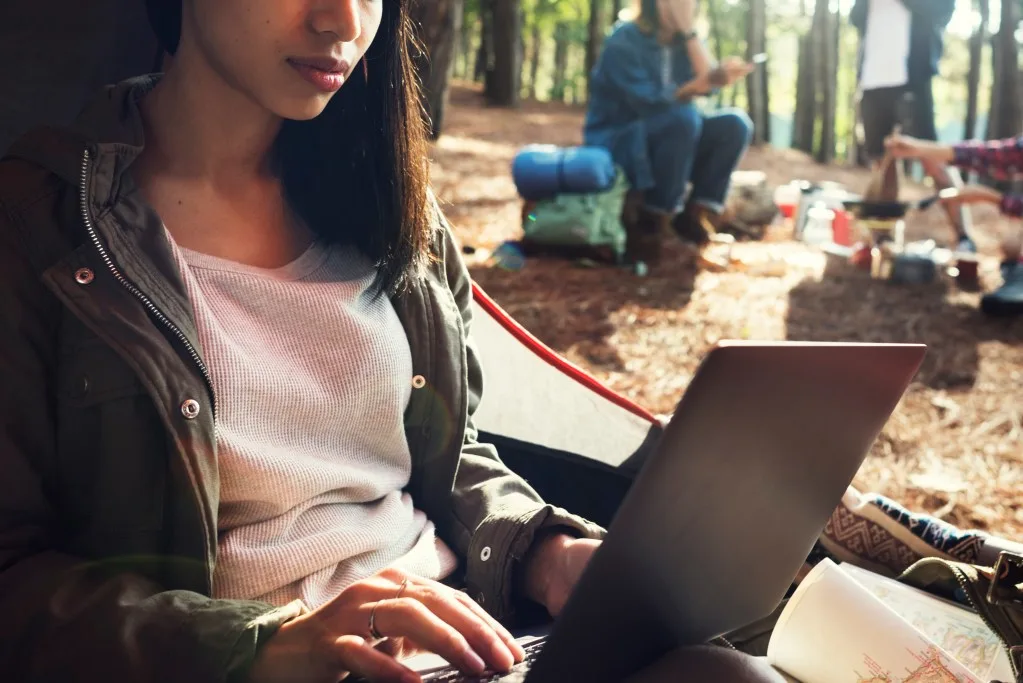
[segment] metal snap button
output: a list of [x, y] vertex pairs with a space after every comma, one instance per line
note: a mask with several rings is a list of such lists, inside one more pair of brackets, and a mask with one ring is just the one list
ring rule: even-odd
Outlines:
[[426, 379], [421, 375], [415, 375], [412, 380], [412, 386], [416, 389], [420, 389], [426, 386]]
[[482, 549], [480, 556], [481, 561], [485, 562], [489, 560], [492, 554], [491, 547], [487, 546]]
[[87, 285], [91, 283], [94, 279], [94, 274], [92, 270], [88, 268], [80, 268], [75, 273], [75, 279], [78, 284]]
[[193, 399], [188, 399], [181, 404], [181, 412], [184, 417], [189, 420], [195, 419], [200, 414], [201, 408], [199, 402]]

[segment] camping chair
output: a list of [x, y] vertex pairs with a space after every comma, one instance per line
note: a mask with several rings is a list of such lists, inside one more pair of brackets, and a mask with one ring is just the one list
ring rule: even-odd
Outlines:
[[484, 398], [474, 419], [482, 441], [494, 444], [506, 464], [527, 480], [545, 500], [581, 515], [606, 528], [644, 460], [663, 431], [659, 420], [641, 407], [614, 392], [552, 351], [515, 321], [475, 284], [472, 331], [485, 373]]

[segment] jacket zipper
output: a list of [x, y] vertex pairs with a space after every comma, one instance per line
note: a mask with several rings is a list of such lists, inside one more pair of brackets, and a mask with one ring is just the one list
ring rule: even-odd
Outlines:
[[999, 642], [1007, 656], [1015, 679], [1019, 680], [1020, 674], [1009, 647], [999, 629], [980, 607], [972, 593], [972, 588], [963, 572], [953, 564], [939, 558], [927, 558], [919, 562], [936, 563], [942, 565], [949, 569], [960, 586], [965, 597], [970, 606], [986, 625], [998, 638]]
[[[214, 432], [214, 443], [216, 442], [217, 428], [216, 416], [217, 410], [217, 400], [208, 368], [197, 351], [181, 330], [168, 319], [148, 297], [125, 277], [117, 267], [96, 232], [89, 206], [88, 185], [91, 157], [90, 151], [87, 147], [83, 154], [80, 189], [80, 207], [84, 224], [90, 239], [108, 270], [123, 287], [145, 306], [147, 310], [179, 340], [189, 354], [201, 373], [211, 396], [212, 413]], [[205, 545], [208, 550], [210, 543], [209, 527], [199, 494], [199, 484], [186, 464], [186, 471], [191, 480], [193, 497], [196, 505], [206, 523], [204, 525]], [[212, 595], [213, 581], [213, 565], [208, 552], [205, 552], [207, 590]]]
[[90, 150], [86, 149], [83, 155], [80, 190], [80, 206], [87, 233], [108, 270], [118, 282], [143, 304], [150, 313], [163, 325], [172, 332], [186, 350], [201, 373], [211, 397], [215, 433], [216, 431], [217, 400], [210, 372], [198, 352], [185, 335], [148, 297], [125, 277], [119, 270], [97, 234], [89, 209], [88, 182], [91, 158]]

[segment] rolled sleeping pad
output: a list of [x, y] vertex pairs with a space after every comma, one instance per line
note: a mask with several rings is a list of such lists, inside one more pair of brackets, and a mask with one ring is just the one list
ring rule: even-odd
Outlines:
[[561, 194], [583, 194], [605, 192], [614, 185], [616, 178], [616, 167], [609, 151], [603, 148], [586, 146], [565, 148], [552, 145], [538, 145], [525, 146], [517, 153], [512, 166], [513, 179], [520, 195], [527, 200], [537, 200], [551, 198]]

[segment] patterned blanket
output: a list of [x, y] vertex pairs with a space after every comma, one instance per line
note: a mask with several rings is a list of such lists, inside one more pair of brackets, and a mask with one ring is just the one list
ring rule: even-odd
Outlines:
[[828, 522], [818, 543], [818, 550], [837, 561], [848, 562], [885, 575], [897, 575], [923, 557], [940, 557], [946, 559], [992, 567], [1001, 551], [1023, 553], [1023, 545], [976, 530], [963, 530], [929, 515], [914, 513], [882, 495], [862, 493], [850, 487]]

